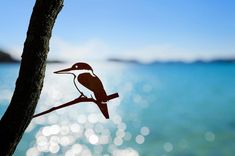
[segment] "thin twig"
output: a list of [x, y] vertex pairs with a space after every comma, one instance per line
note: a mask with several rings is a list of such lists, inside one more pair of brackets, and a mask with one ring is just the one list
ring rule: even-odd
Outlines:
[[[77, 98], [71, 101], [60, 105], [55, 107], [53, 107], [47, 110], [40, 113], [34, 115], [33, 118], [44, 115], [45, 114], [49, 113], [56, 110], [69, 106], [83, 102], [92, 102], [97, 104], [98, 106], [99, 102], [98, 101], [92, 98], [82, 97], [78, 97], [80, 98]], [[115, 94], [112, 94], [106, 97], [108, 97], [108, 101], [109, 100], [119, 97], [118, 93], [113, 93]]]

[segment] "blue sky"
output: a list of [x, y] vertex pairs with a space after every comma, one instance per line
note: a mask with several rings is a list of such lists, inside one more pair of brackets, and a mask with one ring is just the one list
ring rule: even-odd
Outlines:
[[[163, 60], [176, 59], [191, 60], [199, 58], [209, 59], [215, 57], [235, 57], [235, 1], [231, 0], [65, 0], [64, 7], [59, 15], [54, 28], [50, 47], [51, 47], [49, 58], [53, 59], [62, 58], [68, 60], [99, 59], [106, 59], [112, 57], [116, 57], [129, 59], [132, 58], [144, 61], [151, 61], [157, 59]], [[25, 1], [3, 1], [0, 5], [0, 17], [1, 23], [0, 36], [0, 48], [7, 50], [16, 57], [19, 57], [22, 49], [29, 20], [34, 3], [34, 1]]]

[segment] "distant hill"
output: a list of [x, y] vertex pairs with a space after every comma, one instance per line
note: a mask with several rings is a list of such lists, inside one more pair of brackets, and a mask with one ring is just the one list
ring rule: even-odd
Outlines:
[[19, 61], [13, 58], [12, 57], [12, 56], [7, 53], [2, 51], [1, 49], [0, 51], [0, 63], [18, 63]]
[[178, 61], [156, 61], [149, 63], [152, 64], [157, 64], [161, 63], [170, 64], [211, 64], [224, 63], [228, 64], [229, 63], [235, 63], [235, 58], [214, 58], [216, 59], [209, 60], [205, 60], [201, 59], [200, 61], [200, 59], [190, 62], [185, 62], [180, 60]]
[[[15, 59], [9, 54], [1, 50], [0, 51], [0, 63], [20, 63], [20, 60]], [[48, 60], [47, 63], [65, 63], [63, 61], [57, 60]]]
[[140, 64], [142, 63], [137, 60], [131, 59], [125, 59], [113, 58], [109, 58], [111, 59], [106, 60], [110, 62], [124, 63], [138, 64]]
[[[181, 60], [175, 61], [171, 60], [167, 61], [163, 61], [157, 60], [147, 63], [143, 63], [146, 64], [204, 64], [221, 63], [235, 63], [235, 58], [216, 58], [211, 60], [206, 60], [200, 59], [202, 60], [197, 60], [190, 62], [186, 62]], [[144, 64], [140, 62], [140, 61], [132, 59], [131, 60], [116, 58], [111, 58], [106, 61], [113, 62], [122, 63], [139, 64]]]

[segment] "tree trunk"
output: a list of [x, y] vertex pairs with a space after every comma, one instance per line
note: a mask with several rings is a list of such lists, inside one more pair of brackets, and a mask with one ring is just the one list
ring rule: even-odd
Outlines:
[[51, 37], [51, 33], [57, 16], [63, 6], [63, 0], [36, 0], [36, 1], [30, 21], [26, 39], [24, 45], [20, 70], [15, 89], [14, 93], [9, 106], [7, 110], [3, 116], [0, 122], [0, 156], [8, 156], [12, 155], [15, 150], [17, 145], [22, 137], [33, 116], [36, 106], [40, 96], [41, 90], [43, 86], [43, 82], [45, 73], [46, 62], [47, 56], [49, 49], [49, 41]]

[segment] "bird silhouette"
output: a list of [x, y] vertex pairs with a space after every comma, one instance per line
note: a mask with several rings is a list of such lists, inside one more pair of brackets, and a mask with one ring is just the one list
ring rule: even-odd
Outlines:
[[101, 81], [94, 73], [92, 68], [89, 64], [82, 62], [78, 62], [80, 63], [76, 63], [71, 67], [61, 70], [55, 72], [53, 73], [60, 74], [71, 74], [74, 76], [73, 81], [74, 84], [76, 88], [79, 92], [80, 94], [79, 98], [83, 98], [82, 97], [86, 98], [90, 96], [93, 98], [94, 95], [96, 101], [96, 103], [104, 116], [105, 116], [108, 120], [109, 116], [107, 105], [108, 97]]

